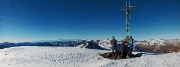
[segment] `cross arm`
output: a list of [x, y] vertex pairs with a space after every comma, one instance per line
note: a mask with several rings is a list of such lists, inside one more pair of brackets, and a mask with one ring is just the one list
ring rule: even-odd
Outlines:
[[135, 10], [136, 8], [136, 6], [130, 6], [131, 11], [132, 10]]
[[137, 8], [134, 6], [130, 6], [128, 7], [124, 6], [119, 9], [124, 10], [135, 10]]

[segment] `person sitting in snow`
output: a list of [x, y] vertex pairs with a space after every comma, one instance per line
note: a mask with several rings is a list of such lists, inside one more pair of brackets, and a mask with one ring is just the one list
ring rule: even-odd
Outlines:
[[[112, 38], [112, 39], [110, 43], [111, 43], [112, 54], [113, 52], [115, 57], [115, 53], [116, 53], [117, 56], [117, 48], [116, 44], [117, 46], [117, 41], [113, 35]], [[115, 52], [114, 52], [114, 51], [115, 51]]]
[[131, 59], [132, 51], [133, 51], [134, 39], [133, 40], [132, 36], [130, 36], [129, 45], [128, 44], [129, 51], [129, 55]]

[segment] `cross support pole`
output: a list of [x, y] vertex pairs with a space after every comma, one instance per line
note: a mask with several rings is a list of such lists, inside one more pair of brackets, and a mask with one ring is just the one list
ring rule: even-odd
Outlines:
[[130, 2], [126, 2], [126, 6], [121, 7], [121, 10], [125, 10], [126, 12], [126, 36], [129, 36], [130, 28], [130, 14], [131, 10], [135, 10], [136, 8], [136, 6], [132, 6], [131, 7]]

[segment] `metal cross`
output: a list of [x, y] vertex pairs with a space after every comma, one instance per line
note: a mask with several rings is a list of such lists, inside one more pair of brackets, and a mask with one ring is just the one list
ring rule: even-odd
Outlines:
[[126, 2], [126, 6], [121, 7], [121, 10], [125, 10], [126, 12], [126, 36], [129, 36], [130, 26], [130, 12], [131, 10], [135, 10], [137, 8], [134, 6], [130, 6], [130, 2]]

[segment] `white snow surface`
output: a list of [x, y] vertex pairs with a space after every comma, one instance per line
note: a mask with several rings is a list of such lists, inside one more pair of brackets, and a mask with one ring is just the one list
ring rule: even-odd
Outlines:
[[[0, 67], [179, 67], [180, 65], [180, 53], [173, 53], [158, 55], [145, 54], [141, 57], [128, 59], [115, 60], [111, 60], [104, 58], [98, 55], [101, 53], [109, 52], [109, 50], [99, 50], [82, 48], [74, 47], [43, 47], [27, 46], [23, 46], [21, 47], [14, 47], [2, 49], [0, 51]], [[138, 52], [133, 52], [136, 53]]]

